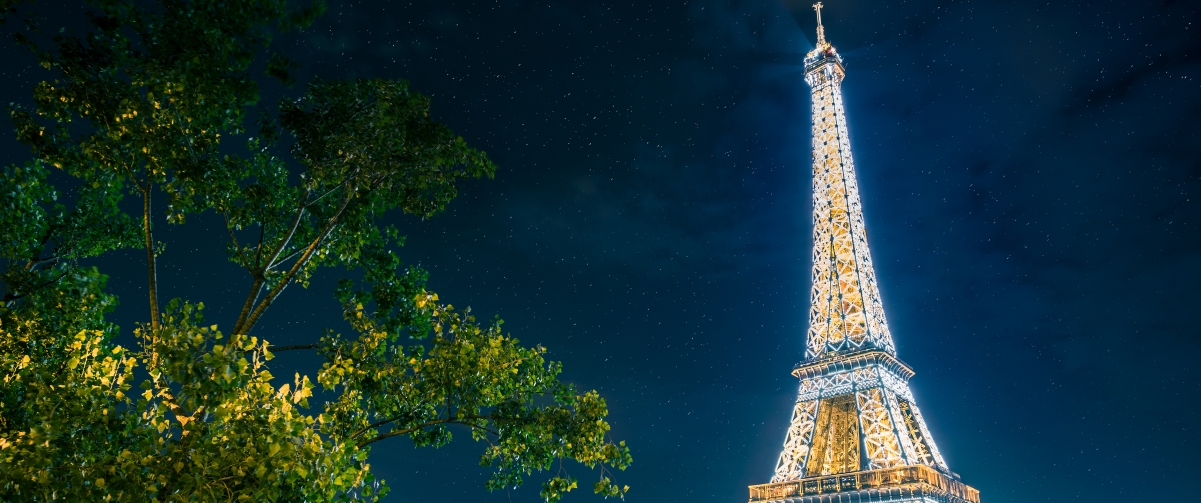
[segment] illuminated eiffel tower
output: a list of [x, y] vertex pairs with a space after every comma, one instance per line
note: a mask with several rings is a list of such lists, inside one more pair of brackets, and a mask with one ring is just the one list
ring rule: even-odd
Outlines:
[[806, 357], [791, 373], [801, 380], [799, 392], [783, 448], [770, 483], [750, 487], [750, 502], [824, 503], [897, 502], [944, 503], [979, 503], [979, 491], [960, 482], [943, 460], [907, 385], [914, 371], [897, 358], [883, 310], [868, 247], [852, 159], [840, 86], [845, 74], [841, 58], [826, 40], [819, 12], [823, 4], [817, 2], [817, 45], [805, 58], [805, 79], [812, 89], [814, 233], [811, 299]]

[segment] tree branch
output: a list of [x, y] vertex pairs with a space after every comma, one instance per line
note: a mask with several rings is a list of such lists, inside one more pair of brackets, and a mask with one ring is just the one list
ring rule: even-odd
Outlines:
[[371, 439], [356, 444], [356, 447], [361, 448], [372, 443], [394, 436], [396, 436], [408, 434], [426, 427], [451, 422], [448, 420], [439, 420], [414, 427], [401, 430], [394, 430], [377, 436]]
[[245, 334], [240, 329], [246, 320], [259, 296], [265, 279], [261, 273], [254, 274], [254, 281], [251, 289], [245, 301], [242, 309], [236, 322], [235, 321], [233, 332], [237, 334]]
[[47, 264], [53, 264], [57, 262], [62, 259], [62, 255], [55, 255], [47, 258], [28, 262], [25, 269], [28, 271], [30, 271], [37, 267]]
[[[30, 271], [39, 266], [48, 262], [56, 262], [61, 258], [61, 254], [53, 255], [45, 259], [37, 259], [50, 241], [56, 228], [54, 225], [48, 225], [40, 244], [34, 255], [27, 263], [25, 267], [25, 271]], [[58, 246], [56, 243], [56, 252]]]
[[315, 199], [305, 202], [304, 207], [306, 208], [315, 204], [340, 188], [346, 183], [345, 180], [342, 182], [337, 184], [331, 188], [326, 192], [320, 196]]
[[268, 260], [255, 264], [259, 269], [260, 274], [269, 270], [275, 265], [275, 261], [289, 243], [300, 223], [304, 212], [307, 206], [306, 203], [308, 196], [307, 190], [299, 203], [296, 213], [287, 233], [271, 255]]
[[147, 265], [149, 290], [150, 318], [152, 330], [158, 330], [160, 325], [157, 295], [156, 260], [153, 248], [153, 241], [151, 229], [151, 204], [152, 186], [149, 179], [143, 192], [143, 220], [145, 244], [147, 255]]
[[260, 232], [256, 248], [256, 252], [254, 264], [254, 267], [258, 267], [261, 261], [261, 257], [264, 240], [266, 223], [260, 223]]
[[304, 247], [296, 250], [287, 256], [276, 261], [276, 263], [272, 266], [283, 264], [305, 251]]
[[34, 287], [28, 291], [19, 294], [14, 292], [6, 294], [0, 302], [2, 302], [6, 305], [11, 302], [29, 295], [34, 292], [59, 281], [65, 277], [69, 272], [65, 271], [57, 277]]
[[304, 253], [293, 265], [291, 269], [287, 272], [240, 326], [235, 328], [235, 333], [245, 334], [250, 330], [265, 311], [284, 289], [300, 270], [311, 258], [316, 249], [336, 225], [340, 217], [355, 197], [354, 193], [350, 192], [338, 210], [330, 219], [319, 235], [309, 244]]
[[[484, 431], [491, 434], [498, 435], [495, 431], [473, 424], [464, 421], [466, 420], [477, 419], [493, 419], [489, 416], [467, 416], [465, 417], [450, 417], [427, 422], [416, 426], [399, 430], [394, 430], [356, 444], [356, 447], [361, 448], [372, 443], [391, 437], [408, 434], [430, 426], [441, 424], [459, 424]], [[374, 428], [369, 427], [349, 437], [352, 439], [359, 434]], [[396, 420], [396, 419], [376, 423], [376, 426], [384, 424]]]
[[[370, 424], [366, 427], [356, 432], [348, 438], [353, 439], [364, 433], [373, 429], [391, 422], [397, 421], [403, 418], [402, 416], [395, 417], [383, 420]], [[421, 426], [422, 427], [429, 426], [437, 423], [427, 423]]]
[[303, 345], [297, 345], [275, 346], [269, 346], [268, 350], [272, 352], [276, 352], [292, 350], [315, 349], [317, 345], [315, 344], [305, 344]]

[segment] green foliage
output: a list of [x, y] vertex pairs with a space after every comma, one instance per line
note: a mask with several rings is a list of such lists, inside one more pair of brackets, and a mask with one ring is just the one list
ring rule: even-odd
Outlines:
[[[395, 313], [369, 313], [353, 294], [344, 294], [344, 315], [361, 336], [349, 341], [330, 334], [322, 340], [320, 352], [328, 358], [317, 378], [326, 388], [346, 390], [336, 402], [328, 403], [322, 418], [329, 423], [324, 432], [363, 446], [397, 435], [409, 435], [418, 446], [441, 446], [452, 440], [451, 425], [466, 426], [473, 439], [489, 443], [479, 463], [496, 469], [487, 486], [490, 490], [520, 486], [533, 470], [549, 470], [565, 459], [573, 459], [590, 467], [599, 467], [602, 477], [595, 487], [596, 493], [621, 497], [625, 491], [608, 480], [606, 466], [625, 468], [633, 460], [623, 441], [617, 445], [608, 440], [607, 406], [595, 391], [577, 395], [573, 387], [557, 380], [561, 365], [544, 360], [544, 347], [526, 348], [502, 332], [500, 319], [481, 327], [469, 313], [457, 314], [451, 305], [439, 304], [437, 295], [421, 290], [405, 308], [430, 329], [431, 344], [398, 345], [396, 333], [383, 329], [378, 320], [391, 321]], [[575, 479], [562, 475], [561, 466], [558, 474], [543, 485], [542, 496], [551, 502], [577, 486]]]
[[[275, 387], [265, 363], [271, 359], [266, 343], [248, 335], [233, 334], [227, 338], [212, 325], [204, 326], [202, 306], [173, 301], [167, 308], [159, 334], [141, 330], [149, 377], [137, 408], [150, 413], [149, 426], [157, 431], [156, 470], [157, 491], [215, 501], [324, 501], [349, 498], [351, 491], [360, 490], [369, 495], [366, 455], [351, 444], [320, 436], [315, 418], [303, 412], [313, 391], [308, 378], [296, 375], [291, 383]], [[177, 407], [193, 411], [189, 416], [172, 415]], [[155, 382], [171, 383], [161, 387]]]
[[41, 162], [35, 161], [23, 166], [8, 166], [0, 169], [0, 248], [0, 259], [10, 264], [0, 275], [3, 282], [3, 301], [8, 302], [25, 296], [72, 273], [73, 267], [61, 267], [111, 250], [135, 246], [137, 242], [137, 228], [135, 222], [116, 207], [121, 195], [87, 185], [76, 187], [72, 209], [58, 202], [58, 191], [47, 182], [48, 171]]
[[0, 468], [0, 494], [7, 500], [43, 501], [53, 499], [54, 494], [77, 495], [79, 500], [97, 500], [114, 490], [121, 493], [124, 483], [97, 488], [95, 480], [105, 477], [97, 465], [114, 462], [125, 449], [137, 443], [129, 433], [131, 416], [126, 413], [128, 382], [135, 359], [125, 350], [107, 343], [116, 329], [102, 320], [104, 313], [112, 308], [116, 300], [103, 292], [105, 277], [90, 268], [73, 270], [61, 280], [24, 296], [15, 310], [11, 305], [0, 309]]
[[[561, 369], [540, 346], [526, 347], [502, 331], [500, 319], [481, 324], [467, 311], [459, 312], [425, 289], [426, 271], [402, 264], [394, 252], [404, 238], [377, 223], [382, 214], [398, 211], [426, 219], [447, 207], [462, 179], [492, 176], [496, 168], [487, 156], [429, 117], [430, 101], [399, 80], [313, 81], [299, 98], [282, 101], [273, 113], [258, 103], [259, 83], [249, 72], [255, 61], [265, 62], [265, 75], [291, 86], [297, 64], [269, 48], [273, 33], [306, 27], [324, 8], [319, 2], [298, 9], [281, 0], [164, 0], [152, 8], [124, 0], [98, 0], [90, 14], [92, 30], [82, 37], [60, 32], [44, 42], [33, 26], [16, 41], [32, 49], [52, 76], [34, 87], [32, 107], [9, 107], [18, 139], [30, 147], [35, 159], [0, 171], [0, 501], [375, 501], [389, 490], [370, 473], [368, 458], [372, 444], [405, 435], [419, 446], [440, 447], [462, 432], [483, 445], [480, 463], [494, 470], [487, 489], [517, 487], [536, 471], [552, 471], [540, 494], [552, 502], [579, 486], [563, 465], [572, 460], [598, 472], [593, 491], [606, 497], [623, 497], [627, 489], [610, 482], [611, 470], [631, 464], [628, 447], [610, 439], [606, 402], [594, 391], [581, 393], [558, 379]], [[156, 262], [165, 245], [153, 239], [153, 222], [185, 226], [188, 215], [207, 212], [224, 217], [229, 260], [246, 272], [247, 295], [237, 319], [224, 321], [227, 333], [203, 319], [203, 304], [176, 300], [158, 308]], [[312, 274], [331, 265], [357, 272], [358, 281], [342, 280], [333, 293], [352, 332], [347, 336], [329, 329], [312, 344], [280, 348], [250, 334], [263, 315], [291, 283], [307, 287]], [[136, 330], [133, 349], [113, 344], [120, 329], [105, 320], [118, 301], [104, 290], [107, 277], [81, 260], [131, 246], [146, 251], [149, 316]], [[318, 413], [309, 413], [314, 384], [298, 373], [280, 383], [268, 370], [274, 351], [313, 349], [326, 361], [315, 379], [329, 398]], [[140, 214], [126, 214], [125, 194], [140, 198]], [[259, 109], [257, 132], [244, 128], [250, 110]], [[290, 160], [278, 156], [285, 136], [290, 141]], [[11, 13], [14, 2], [0, 2], [0, 12]]]
[[[324, 439], [313, 426], [315, 419], [301, 411], [312, 391], [307, 379], [297, 376], [292, 386], [274, 387], [266, 367], [266, 343], [247, 336], [233, 336], [226, 340], [213, 327], [203, 327], [199, 306], [175, 303], [168, 308], [161, 331], [154, 337], [142, 330], [143, 350], [135, 353], [108, 343], [109, 332], [87, 328], [65, 338], [41, 320], [63, 315], [62, 308], [51, 309], [51, 314], [7, 311], [0, 322], [0, 373], [3, 377], [0, 429], [0, 490], [6, 500], [143, 501], [148, 499], [218, 501], [289, 501], [346, 499], [354, 488], [370, 497], [368, 465], [360, 460], [367, 455], [350, 445]], [[143, 383], [144, 392], [136, 399], [126, 394], [139, 358], [151, 379]], [[170, 415], [171, 401], [201, 411], [193, 421]], [[175, 385], [161, 389], [150, 382], [160, 378]]]

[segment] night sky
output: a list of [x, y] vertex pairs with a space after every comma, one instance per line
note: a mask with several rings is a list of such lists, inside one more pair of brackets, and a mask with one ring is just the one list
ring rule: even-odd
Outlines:
[[[800, 62], [813, 45], [814, 19], [809, 0], [626, 2], [346, 2], [334, 1], [312, 29], [276, 40], [311, 76], [404, 78], [433, 99], [434, 114], [499, 164], [496, 179], [469, 182], [446, 212], [428, 220], [391, 215], [409, 237], [401, 256], [431, 270], [430, 288], [456, 307], [505, 318], [507, 330], [527, 344], [543, 344], [566, 367], [562, 378], [607, 397], [615, 436], [631, 445], [635, 463], [616, 480], [630, 485], [629, 502], [745, 502], [748, 485], [768, 482], [781, 447], [798, 383], [789, 371], [803, 356], [808, 304], [811, 230], [809, 91]], [[1008, 2], [828, 0], [822, 14], [828, 38], [846, 60], [843, 91], [871, 249], [898, 356], [918, 371], [910, 385], [948, 464], [989, 503], [1047, 502], [1196, 501], [1201, 432], [1199, 307], [1201, 288], [1201, 5], [1197, 2]], [[401, 438], [373, 446], [373, 470], [393, 487], [389, 502], [538, 502], [538, 473], [516, 491], [486, 493], [476, 445], [463, 432], [451, 447], [417, 450]], [[173, 229], [160, 222], [158, 238], [168, 242], [160, 275], [164, 300], [177, 296], [207, 303], [209, 320], [228, 329], [249, 283], [244, 273], [224, 259], [224, 228], [210, 216]], [[344, 330], [330, 289], [343, 270], [326, 270], [309, 289], [290, 288], [260, 323], [255, 334], [281, 344], [312, 343], [326, 326]], [[113, 318], [127, 331], [145, 317], [143, 252], [134, 250], [97, 260], [123, 304]], [[29, 85], [48, 76], [9, 42], [0, 65], [0, 101], [30, 102]], [[81, 11], [41, 2], [51, 25], [81, 26]], [[277, 375], [316, 370], [303, 354], [276, 359]], [[0, 141], [0, 163], [24, 163], [29, 154], [7, 135]], [[595, 474], [575, 466], [583, 487], [566, 501], [601, 501], [588, 490]], [[268, 99], [303, 91], [267, 85]]]

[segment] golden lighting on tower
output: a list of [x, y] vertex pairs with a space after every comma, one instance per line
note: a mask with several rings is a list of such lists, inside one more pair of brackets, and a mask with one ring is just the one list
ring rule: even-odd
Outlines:
[[[898, 360], [881, 301], [869, 249], [849, 141], [840, 86], [845, 74], [841, 58], [825, 38], [820, 2], [813, 5], [817, 18], [817, 44], [805, 57], [805, 78], [812, 92], [813, 216], [812, 284], [805, 360], [792, 370], [801, 383], [792, 417], [771, 483], [750, 487], [750, 502], [822, 503], [836, 501], [979, 503], [979, 491], [960, 482], [941, 457], [907, 383], [914, 371]], [[829, 498], [831, 493], [842, 493], [837, 500]]]

